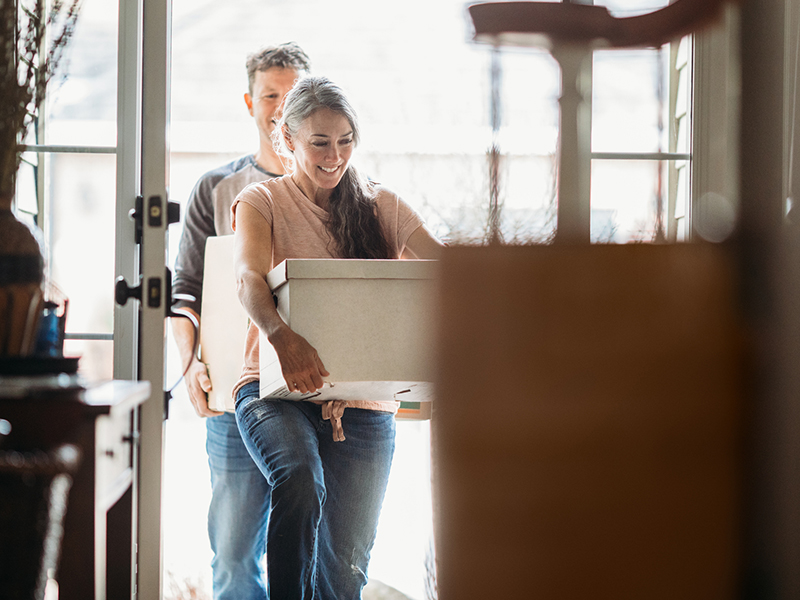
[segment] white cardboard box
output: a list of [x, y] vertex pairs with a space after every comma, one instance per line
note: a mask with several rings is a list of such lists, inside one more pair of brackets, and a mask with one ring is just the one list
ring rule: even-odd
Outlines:
[[246, 335], [249, 319], [237, 296], [233, 266], [234, 235], [208, 237], [206, 244], [200, 332], [201, 358], [207, 365], [209, 377], [212, 383], [212, 390], [208, 395], [209, 408], [220, 411], [234, 411], [234, 406], [231, 391], [241, 375]]
[[[231, 391], [241, 374], [246, 334], [249, 319], [236, 294], [233, 270], [233, 249], [234, 239], [232, 235], [209, 237], [206, 243], [202, 314], [200, 334], [201, 358], [208, 366], [208, 371], [212, 384], [212, 390], [209, 394], [209, 405], [213, 410], [234, 411], [234, 406]], [[431, 407], [427, 402], [406, 398], [401, 404], [397, 414], [397, 419], [418, 420], [430, 419]], [[426, 340], [423, 354], [431, 355], [430, 342]], [[428, 270], [427, 275], [432, 275], [431, 264], [421, 268]], [[406, 264], [431, 261], [402, 261]], [[399, 267], [406, 270], [420, 267]], [[401, 261], [375, 261], [381, 263]]]
[[402, 402], [399, 418], [430, 418], [429, 405], [420, 404], [432, 400], [434, 372], [434, 290], [437, 261], [425, 260], [288, 259], [268, 273], [267, 281], [277, 300], [278, 312], [291, 329], [306, 339], [316, 349], [329, 374], [322, 390], [312, 394], [289, 392], [283, 379], [276, 352], [262, 333], [260, 340], [260, 390], [262, 396], [283, 397], [295, 399], [398, 400]]

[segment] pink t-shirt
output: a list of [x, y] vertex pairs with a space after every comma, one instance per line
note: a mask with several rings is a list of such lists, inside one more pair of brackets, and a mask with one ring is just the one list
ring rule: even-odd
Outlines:
[[[290, 258], [342, 258], [326, 228], [328, 213], [306, 197], [290, 176], [286, 176], [248, 185], [236, 198], [231, 208], [232, 228], [236, 230], [236, 207], [241, 202], [247, 203], [258, 211], [271, 226], [273, 242], [271, 268]], [[423, 222], [420, 216], [407, 204], [395, 194], [378, 184], [374, 184], [377, 213], [386, 239], [396, 259], [400, 257], [410, 236]], [[259, 333], [256, 325], [251, 322], [247, 333], [242, 374], [233, 391], [234, 398], [240, 386], [259, 378]], [[343, 405], [395, 412], [398, 404], [394, 402], [348, 402]]]

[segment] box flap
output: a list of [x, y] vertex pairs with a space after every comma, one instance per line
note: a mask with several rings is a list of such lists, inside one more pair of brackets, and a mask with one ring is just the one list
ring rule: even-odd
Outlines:
[[267, 281], [271, 289], [275, 290], [289, 279], [435, 279], [438, 260], [407, 260], [347, 259], [287, 259], [271, 270], [267, 277]]

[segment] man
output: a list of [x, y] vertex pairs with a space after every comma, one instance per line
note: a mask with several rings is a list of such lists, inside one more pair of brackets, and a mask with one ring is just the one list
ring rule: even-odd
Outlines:
[[[263, 565], [270, 498], [270, 488], [248, 453], [241, 439], [233, 413], [213, 411], [208, 407], [207, 394], [211, 389], [206, 367], [193, 353], [194, 327], [185, 319], [172, 319], [172, 327], [183, 365], [191, 363], [186, 374], [186, 383], [190, 399], [198, 416], [207, 418], [207, 448], [212, 484], [212, 497], [208, 519], [208, 533], [214, 556], [212, 563], [214, 600], [262, 600], [267, 597]], [[197, 183], [188, 202], [175, 270], [173, 292], [193, 295], [198, 301], [178, 303], [200, 319], [205, 245], [208, 236], [231, 234], [230, 207], [237, 194], [248, 184], [285, 174], [285, 166], [274, 150], [271, 137], [285, 96], [297, 79], [309, 71], [309, 59], [301, 48], [292, 42], [269, 47], [249, 56], [246, 64], [250, 88], [243, 98], [259, 132], [259, 147], [256, 153], [236, 160], [207, 173]]]

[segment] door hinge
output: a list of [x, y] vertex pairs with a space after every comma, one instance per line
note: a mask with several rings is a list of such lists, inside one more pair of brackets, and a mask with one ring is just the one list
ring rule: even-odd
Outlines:
[[137, 245], [142, 243], [143, 225], [143, 218], [142, 214], [143, 208], [143, 197], [140, 195], [135, 198], [134, 208], [129, 211], [128, 216], [134, 223], [134, 240]]
[[163, 412], [165, 420], [169, 418], [169, 413], [170, 401], [172, 397], [172, 393], [171, 389], [164, 391], [164, 410]]

